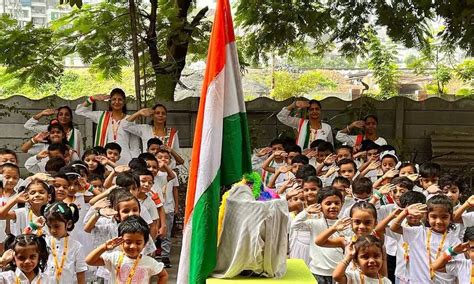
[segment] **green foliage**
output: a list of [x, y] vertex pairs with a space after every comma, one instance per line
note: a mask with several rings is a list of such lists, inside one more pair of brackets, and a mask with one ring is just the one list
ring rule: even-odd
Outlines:
[[335, 82], [327, 78], [318, 71], [308, 71], [301, 74], [294, 74], [284, 71], [274, 72], [274, 88], [271, 92], [270, 95], [276, 99], [280, 100], [284, 100], [291, 97], [300, 96], [314, 96], [318, 90], [325, 89], [333, 89], [337, 86]]
[[[450, 46], [443, 45], [438, 35], [444, 31], [446, 27], [441, 27], [439, 31], [432, 31], [426, 38], [426, 43], [421, 50], [421, 55], [413, 60], [408, 66], [414, 70], [415, 74], [420, 75], [431, 75], [435, 80], [435, 84], [437, 87], [436, 94], [446, 94], [447, 90], [446, 86], [452, 78], [453, 69], [449, 65], [451, 61], [452, 54], [454, 53]], [[430, 95], [433, 91], [433, 86], [427, 86], [427, 90]]]
[[[65, 56], [78, 54], [85, 63], [95, 72], [99, 73], [103, 79], [122, 80], [122, 69], [132, 64], [132, 29], [129, 2], [122, 0], [112, 0], [94, 5], [86, 5], [80, 9], [74, 9], [70, 14], [53, 22], [51, 27], [37, 28], [30, 24], [21, 29], [16, 22], [6, 17], [0, 18], [0, 49], [7, 51], [0, 54], [0, 64], [7, 67], [4, 79], [14, 80], [18, 84], [27, 84], [38, 89], [43, 85], [48, 89], [48, 84], [60, 84], [59, 80], [63, 79], [64, 60]], [[207, 8], [201, 10], [196, 13], [193, 12], [193, 0], [173, 1], [162, 0], [158, 1], [150, 0], [150, 3], [137, 1], [137, 18], [138, 48], [140, 52], [140, 74], [136, 73], [137, 77], [148, 77], [145, 86], [150, 94], [155, 90], [162, 90], [162, 99], [173, 100], [174, 91], [186, 62], [186, 56], [190, 53], [194, 55], [192, 59], [201, 59], [206, 55], [210, 26], [209, 21], [204, 19]], [[82, 0], [62, 0], [72, 6], [82, 7]], [[160, 88], [155, 88], [155, 84], [160, 84]]]
[[43, 84], [52, 82], [63, 73], [63, 65], [62, 60], [65, 53], [65, 49], [57, 46], [57, 41], [56, 36], [49, 28], [39, 28], [30, 23], [21, 28], [16, 20], [14, 20], [5, 15], [0, 17], [0, 57], [0, 64], [6, 66], [6, 71], [11, 76], [2, 79], [15, 78], [19, 84], [23, 84], [27, 83], [32, 86], [37, 87]]
[[120, 80], [122, 68], [130, 64], [131, 37], [130, 32], [130, 21], [128, 17], [128, 11], [127, 7], [116, 5], [107, 2], [103, 2], [97, 5], [87, 5], [80, 9], [75, 9], [68, 15], [59, 19], [54, 22], [52, 28], [65, 42], [69, 46], [71, 52], [77, 52], [85, 63], [90, 65], [92, 69], [100, 73], [104, 78]]
[[368, 32], [368, 35], [370, 39], [368, 46], [369, 54], [369, 59], [368, 66], [373, 72], [373, 74], [380, 89], [380, 95], [385, 98], [397, 95], [398, 93], [398, 87], [397, 83], [399, 75], [398, 68], [396, 61], [396, 51], [394, 46], [389, 44], [382, 44], [375, 34]]
[[325, 1], [317, 1], [303, 0], [298, 1], [276, 0], [238, 0], [236, 4], [236, 22], [243, 30], [245, 34], [244, 42], [246, 49], [246, 55], [255, 62], [267, 59], [265, 55], [273, 52], [280, 55], [287, 54], [295, 47], [310, 42], [310, 48], [318, 52], [327, 50], [336, 45], [340, 46], [343, 53], [347, 55], [364, 54], [366, 45], [369, 40], [366, 33], [367, 28], [384, 27], [390, 38], [410, 48], [415, 47], [420, 48], [426, 44], [426, 34], [430, 32], [427, 21], [442, 20], [446, 28], [439, 33], [444, 45], [453, 47], [458, 46], [474, 54], [474, 27], [472, 23], [473, 8], [469, 1], [447, 1], [443, 0], [425, 1], [388, 1], [384, 0], [362, 1], [351, 0]]
[[322, 56], [320, 55], [309, 54], [291, 58], [291, 64], [297, 67], [302, 68], [352, 68], [356, 67], [361, 68], [367, 67], [367, 62], [363, 60], [356, 58], [352, 58], [340, 55], [333, 55], [327, 54]]
[[29, 85], [19, 85], [16, 79], [8, 80], [1, 80], [5, 76], [9, 76], [5, 73], [5, 68], [0, 68], [0, 98], [3, 99], [11, 96], [18, 95], [24, 96], [33, 99], [40, 99], [45, 97], [54, 95], [65, 99], [69, 99], [73, 100], [85, 96], [102, 93], [108, 93], [112, 88], [119, 87], [123, 88], [126, 93], [130, 95], [134, 93], [133, 76], [132, 68], [128, 67], [123, 69], [123, 78], [122, 82], [116, 81], [112, 79], [105, 79], [99, 74], [93, 73], [86, 69], [66, 69], [63, 74], [56, 83], [42, 84], [39, 88], [34, 88]]
[[459, 89], [456, 93], [456, 96], [474, 96], [474, 89], [470, 88], [469, 89], [467, 88], [463, 88]]
[[435, 77], [437, 81], [440, 86], [441, 90], [443, 90], [442, 94], [443, 93], [447, 93], [445, 91], [445, 88], [448, 82], [451, 80], [452, 76], [452, 69], [445, 65], [439, 65], [436, 71], [435, 76]]
[[463, 61], [463, 62], [456, 66], [455, 71], [456, 75], [464, 82], [469, 84], [470, 83], [474, 88], [474, 59], [472, 58], [468, 58]]

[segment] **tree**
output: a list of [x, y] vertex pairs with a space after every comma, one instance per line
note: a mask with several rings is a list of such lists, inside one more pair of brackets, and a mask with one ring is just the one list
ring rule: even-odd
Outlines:
[[389, 44], [383, 44], [372, 31], [368, 31], [367, 33], [369, 37], [368, 49], [369, 53], [369, 69], [373, 70], [373, 74], [380, 89], [380, 95], [383, 97], [387, 97], [396, 96], [398, 93], [398, 87], [397, 82], [399, 74], [398, 73], [398, 67], [396, 63], [396, 50], [394, 46]]
[[[64, 56], [76, 53], [80, 55], [84, 62], [91, 65], [92, 69], [99, 71], [107, 78], [120, 78], [122, 68], [134, 62], [136, 66], [142, 65], [137, 74], [145, 88], [152, 89], [158, 98], [164, 100], [173, 100], [175, 86], [180, 83], [180, 77], [185, 65], [188, 53], [202, 56], [206, 50], [210, 28], [210, 24], [205, 18], [207, 7], [200, 10], [192, 16], [193, 0], [158, 1], [140, 2], [118, 0], [112, 0], [92, 6], [85, 5], [80, 9], [75, 9], [67, 16], [58, 20], [49, 28], [39, 28], [29, 25], [23, 30], [13, 20], [3, 17], [0, 26], [8, 27], [0, 30], [0, 39], [4, 39], [0, 45], [1, 50], [9, 50], [12, 56], [0, 55], [0, 63], [7, 66], [7, 72], [11, 70], [21, 75], [26, 83], [48, 83], [56, 81], [62, 73]], [[82, 7], [82, 0], [70, 0], [65, 3]], [[37, 70], [52, 70], [46, 75], [38, 76]], [[30, 42], [34, 42], [35, 52], [30, 54]], [[132, 36], [134, 28], [137, 36], [135, 43]], [[17, 48], [13, 51], [8, 47], [14, 43]], [[133, 57], [132, 49], [137, 49], [134, 55], [141, 55]]]
[[449, 66], [452, 65], [451, 58], [454, 52], [450, 46], [443, 45], [441, 38], [437, 36], [444, 28], [442, 26], [438, 32], [432, 31], [425, 39], [427, 43], [420, 51], [420, 55], [407, 66], [413, 69], [416, 75], [430, 75], [435, 79], [436, 89], [438, 94], [446, 94], [446, 86], [451, 79], [453, 68]]
[[311, 40], [315, 50], [320, 51], [337, 44], [342, 52], [347, 55], [366, 53], [366, 43], [370, 40], [366, 34], [367, 28], [384, 27], [389, 37], [395, 41], [403, 43], [407, 48], [416, 47], [420, 48], [426, 44], [425, 35], [430, 29], [426, 23], [431, 20], [442, 19], [446, 28], [439, 34], [445, 45], [461, 47], [474, 54], [474, 27], [472, 23], [474, 8], [468, 1], [452, 0], [417, 1], [411, 0], [388, 1], [384, 0], [363, 1], [357, 0], [318, 1], [310, 0], [288, 1], [284, 0], [239, 0], [237, 4], [236, 20], [246, 35], [244, 39], [247, 55], [254, 60], [265, 59], [265, 54], [272, 52], [284, 54], [290, 51], [294, 46], [298, 46]]

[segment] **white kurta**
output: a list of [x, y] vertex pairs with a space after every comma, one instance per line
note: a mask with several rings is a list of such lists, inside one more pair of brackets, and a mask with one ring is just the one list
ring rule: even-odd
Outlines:
[[[305, 148], [303, 144], [304, 138], [305, 140], [306, 135], [310, 135], [307, 148], [309, 148], [309, 145], [315, 140], [320, 139], [328, 142], [334, 144], [332, 129], [330, 125], [326, 123], [321, 122], [321, 128], [317, 129], [313, 135], [306, 133], [306, 127], [302, 126], [301, 132], [305, 133], [298, 133], [297, 144], [304, 150]], [[290, 116], [290, 111], [285, 106], [277, 115], [278, 120], [282, 123], [290, 127], [294, 128], [298, 130], [302, 121], [302, 118], [294, 117]], [[303, 119], [305, 125], [309, 124], [309, 120]]]
[[[112, 118], [109, 122], [107, 128], [108, 128], [106, 140], [106, 143], [114, 142], [120, 145], [122, 149], [121, 157], [117, 164], [127, 164], [132, 158], [137, 157], [140, 153], [139, 142], [139, 138], [135, 136], [124, 130], [124, 122], [128, 116], [127, 114], [120, 122], [118, 128], [116, 137], [114, 137], [112, 122]], [[88, 118], [97, 124], [104, 111], [92, 111], [85, 107], [81, 104], [79, 104], [76, 109], [75, 113]], [[98, 132], [96, 135], [100, 135]]]
[[[158, 138], [162, 141], [169, 137], [159, 136], [153, 135], [153, 126], [146, 124], [137, 124], [126, 121], [124, 121], [123, 128], [128, 132], [141, 138], [142, 142], [142, 148], [144, 152], [147, 150], [147, 143], [149, 139], [154, 138]], [[171, 146], [172, 149], [179, 154], [180, 148], [179, 143], [178, 132], [176, 132], [173, 139]]]
[[[357, 135], [350, 135], [341, 131], [338, 131], [336, 135], [336, 140], [346, 145], [353, 147], [355, 144], [357, 139]], [[383, 138], [381, 137], [379, 137], [374, 141], [373, 142], [380, 146], [387, 145], [387, 141]]]

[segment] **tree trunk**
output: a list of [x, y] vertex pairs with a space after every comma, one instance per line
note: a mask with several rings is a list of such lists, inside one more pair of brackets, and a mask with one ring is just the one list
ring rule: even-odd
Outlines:
[[129, 6], [131, 26], [132, 42], [132, 50], [134, 66], [134, 80], [135, 90], [137, 109], [141, 109], [141, 105], [140, 82], [140, 70], [139, 53], [138, 49], [137, 30], [137, 13], [135, 4], [135, 0], [129, 0]]
[[155, 99], [158, 100], [163, 101], [167, 101], [171, 102], [174, 101], [174, 94], [177, 83], [177, 82], [176, 78], [174, 74], [159, 74], [155, 76], [156, 81], [155, 84]]

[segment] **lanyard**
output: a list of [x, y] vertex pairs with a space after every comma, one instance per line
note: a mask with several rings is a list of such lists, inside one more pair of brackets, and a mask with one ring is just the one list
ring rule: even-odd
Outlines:
[[[361, 284], [365, 284], [365, 275], [361, 273], [359, 274], [360, 282]], [[380, 276], [378, 276], [378, 282], [379, 284], [383, 284], [383, 282]]]
[[52, 248], [52, 253], [54, 261], [54, 264], [56, 268], [56, 280], [59, 282], [60, 279], [62, 274], [68, 248], [68, 236], [66, 236], [64, 242], [64, 247], [61, 260], [61, 264], [59, 266], [58, 261], [58, 257], [55, 244], [55, 240], [53, 236], [51, 244]]
[[121, 120], [116, 121], [116, 120], [112, 118], [112, 123], [113, 139], [115, 143], [117, 141], [118, 131], [120, 126]]
[[[21, 282], [20, 283], [20, 279], [17, 275], [16, 278], [16, 284], [20, 284]], [[41, 284], [41, 280], [39, 276], [38, 277], [37, 284]]]
[[[136, 272], [136, 268], [141, 259], [141, 255], [139, 255], [135, 260], [133, 265], [130, 271], [126, 281], [125, 283], [128, 284], [130, 284]], [[120, 271], [124, 256], [124, 255], [122, 252], [119, 256], [118, 263], [116, 269], [116, 276], [118, 280], [117, 283], [120, 283]]]
[[[33, 220], [33, 213], [31, 209], [30, 208], [28, 215], [29, 222], [31, 222], [32, 224]], [[43, 235], [43, 232], [41, 227], [40, 226], [37, 230], [37, 236], [39, 236]]]
[[[426, 247], [427, 252], [428, 256], [429, 264], [430, 275], [431, 279], [433, 279], [435, 275], [435, 272], [432, 267], [431, 250], [430, 244], [431, 240], [432, 231], [433, 230], [429, 229], [427, 234]], [[444, 232], [440, 243], [438, 247], [437, 252], [435, 259], [437, 259], [438, 258], [446, 240], [447, 232]]]

